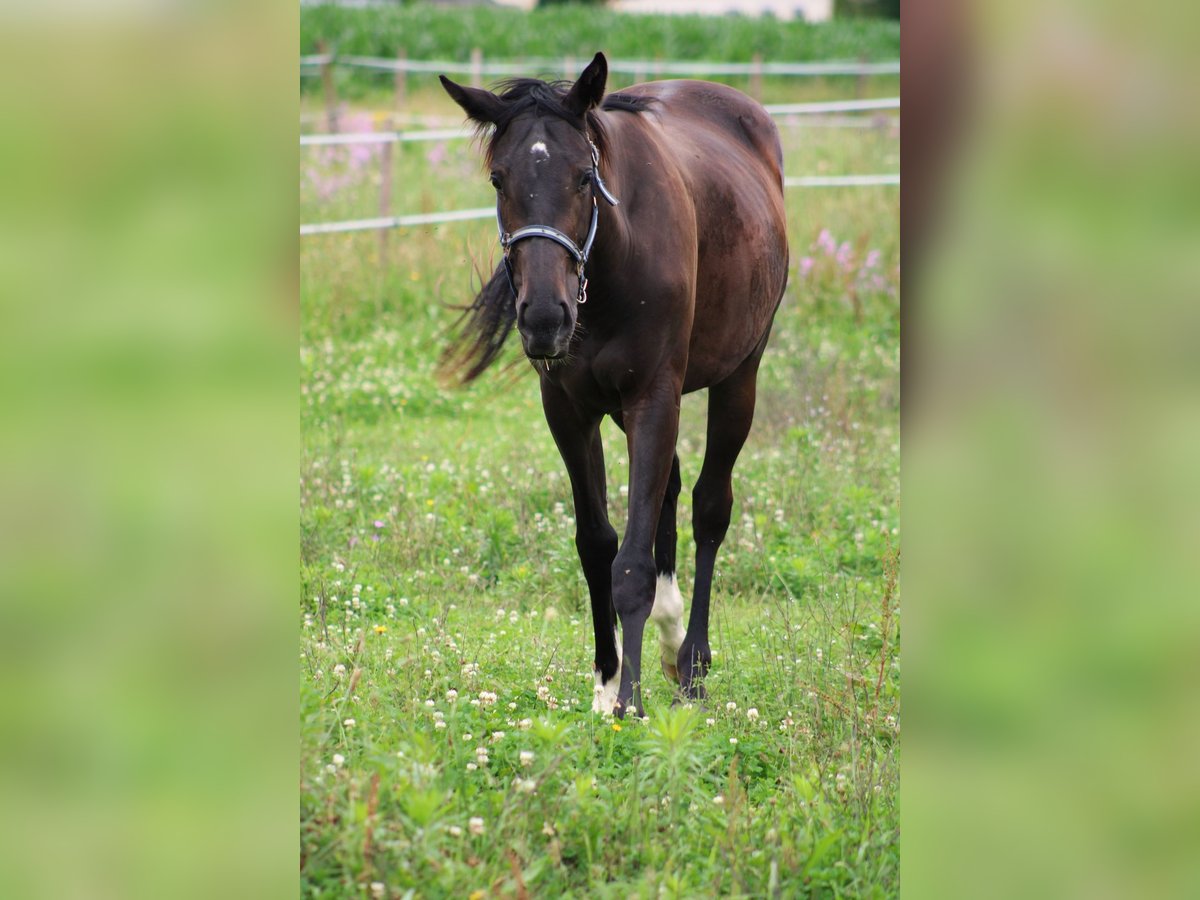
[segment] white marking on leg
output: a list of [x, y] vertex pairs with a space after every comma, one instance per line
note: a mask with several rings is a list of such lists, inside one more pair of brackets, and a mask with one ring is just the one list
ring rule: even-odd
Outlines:
[[679, 649], [685, 637], [685, 631], [682, 624], [683, 600], [678, 589], [674, 573], [660, 573], [657, 579], [654, 603], [649, 619], [659, 626], [660, 634], [660, 649], [663, 672], [669, 679], [678, 682], [677, 659]]
[[601, 672], [597, 669], [594, 673], [595, 682], [593, 702], [593, 712], [599, 713], [603, 715], [613, 715], [617, 702], [617, 698], [620, 681], [622, 658], [622, 647], [619, 634], [614, 626], [614, 638], [616, 645], [618, 660], [618, 666], [612, 678], [608, 682], [603, 681]]
[[545, 159], [549, 159], [549, 155], [547, 147], [545, 143], [539, 140], [532, 144], [530, 148], [531, 154], [541, 157]]

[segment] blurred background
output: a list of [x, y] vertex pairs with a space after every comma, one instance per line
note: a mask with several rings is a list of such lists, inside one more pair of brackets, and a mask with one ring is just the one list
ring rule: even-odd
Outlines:
[[[321, 89], [296, 91], [296, 53], [318, 55], [306, 5], [8, 3], [0, 15], [3, 205], [0, 211], [0, 448], [0, 594], [3, 598], [4, 846], [0, 884], [10, 896], [292, 895], [295, 891], [294, 670], [296, 387], [298, 209], [296, 116], [324, 113]], [[917, 896], [1195, 896], [1200, 825], [1200, 742], [1193, 698], [1200, 658], [1197, 346], [1200, 248], [1195, 10], [1176, 4], [1154, 10], [1118, 3], [972, 3], [959, 7], [909, 0], [902, 11], [907, 192], [904, 203], [904, 587], [905, 601], [904, 884]], [[352, 103], [361, 75], [337, 73], [338, 103]], [[352, 49], [336, 30], [320, 35], [342, 53]]]

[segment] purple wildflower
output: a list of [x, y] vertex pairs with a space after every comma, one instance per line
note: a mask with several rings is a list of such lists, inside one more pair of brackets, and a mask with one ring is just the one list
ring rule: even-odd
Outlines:
[[836, 260], [839, 265], [844, 268], [848, 268], [850, 261], [851, 252], [852, 248], [849, 242], [843, 242], [837, 250]]

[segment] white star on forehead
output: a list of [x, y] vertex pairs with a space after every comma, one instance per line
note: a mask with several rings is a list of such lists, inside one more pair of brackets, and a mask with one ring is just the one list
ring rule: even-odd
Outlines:
[[545, 143], [541, 141], [537, 141], [530, 146], [530, 153], [534, 155], [539, 155], [549, 159], [549, 154]]

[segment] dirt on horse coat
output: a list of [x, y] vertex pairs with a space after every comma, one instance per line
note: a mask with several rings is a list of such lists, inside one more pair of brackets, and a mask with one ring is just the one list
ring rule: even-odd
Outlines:
[[[498, 94], [441, 80], [445, 89], [488, 137], [484, 156], [497, 192], [497, 218], [504, 258], [466, 313], [463, 329], [444, 360], [470, 381], [495, 360], [514, 325], [539, 377], [546, 420], [568, 470], [576, 509], [576, 544], [591, 598], [595, 635], [596, 710], [642, 713], [640, 692], [642, 637], [647, 620], [659, 626], [662, 668], [688, 698], [704, 697], [703, 679], [711, 662], [709, 612], [714, 561], [729, 524], [732, 505], [731, 474], [753, 420], [758, 367], [786, 281], [788, 261], [784, 214], [781, 149], [775, 126], [761, 105], [727, 86], [695, 81], [657, 81], [605, 96], [607, 64], [599, 53], [573, 85], [514, 79]], [[681, 483], [676, 447], [681, 393], [709, 389], [706, 455], [692, 495], [697, 571], [687, 628], [675, 576], [676, 503]], [[608, 414], [626, 434], [630, 462], [627, 529], [621, 543], [609, 522], [600, 423]]]

